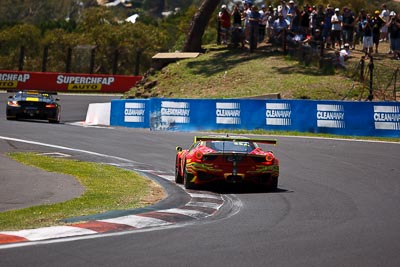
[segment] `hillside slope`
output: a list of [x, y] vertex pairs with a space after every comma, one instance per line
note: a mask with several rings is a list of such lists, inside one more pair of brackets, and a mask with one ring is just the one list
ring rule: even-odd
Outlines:
[[[369, 90], [367, 84], [359, 83], [359, 63], [363, 54], [359, 47], [351, 52], [353, 56], [347, 63], [347, 70], [335, 70], [327, 71], [315, 65], [306, 66], [304, 63], [284, 55], [279, 51], [267, 45], [257, 48], [256, 53], [250, 53], [246, 50], [234, 49], [228, 49], [223, 46], [208, 47], [207, 52], [195, 59], [183, 60], [169, 65], [160, 71], [146, 77], [145, 81], [137, 87], [132, 89], [126, 96], [131, 97], [207, 98], [225, 98], [254, 97], [279, 93], [281, 98], [288, 99], [363, 100], [368, 96]], [[386, 54], [388, 47], [388, 43], [381, 43], [381, 49], [382, 53], [374, 55], [375, 71], [378, 76], [375, 80], [376, 100], [383, 98], [380, 92], [382, 90], [381, 86], [386, 85], [389, 81], [390, 77], [399, 66], [399, 61], [392, 60], [390, 55]], [[367, 71], [369, 61], [365, 61]], [[326, 53], [333, 53], [333, 50], [327, 50]]]

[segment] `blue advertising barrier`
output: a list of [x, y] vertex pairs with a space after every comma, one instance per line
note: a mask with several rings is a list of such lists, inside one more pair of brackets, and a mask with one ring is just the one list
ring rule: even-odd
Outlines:
[[149, 118], [150, 104], [149, 100], [132, 100], [126, 99], [128, 100], [112, 100], [111, 103], [110, 121], [110, 125], [129, 127], [138, 128], [149, 128]]
[[[153, 130], [183, 131], [226, 130], [242, 129], [249, 130], [262, 129], [267, 130], [292, 131], [346, 135], [400, 137], [400, 103], [394, 102], [369, 102], [293, 100], [265, 100], [243, 99], [176, 99], [154, 98], [147, 100], [113, 100], [111, 107], [111, 125], [141, 128], [149, 128]], [[141, 119], [136, 117], [140, 115]]]

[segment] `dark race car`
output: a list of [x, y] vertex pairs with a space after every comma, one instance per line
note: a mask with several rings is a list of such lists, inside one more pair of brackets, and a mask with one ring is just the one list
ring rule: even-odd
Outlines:
[[271, 150], [265, 151], [256, 143], [271, 144], [276, 145], [277, 140], [273, 139], [250, 138], [239, 136], [195, 136], [194, 142], [189, 149], [184, 150], [180, 147], [176, 147], [177, 153], [176, 157], [175, 176], [176, 183], [183, 183], [186, 189], [194, 189], [201, 185], [215, 182], [240, 183], [246, 183], [258, 185], [264, 189], [273, 190], [277, 189], [279, 173], [279, 161]]
[[57, 101], [60, 100], [51, 96], [57, 93], [49, 92], [44, 92], [33, 90], [28, 91], [19, 91], [15, 93], [15, 95], [9, 97], [7, 104], [6, 113], [7, 120], [18, 119], [34, 119], [47, 120], [53, 123], [60, 123], [60, 115], [61, 107]]

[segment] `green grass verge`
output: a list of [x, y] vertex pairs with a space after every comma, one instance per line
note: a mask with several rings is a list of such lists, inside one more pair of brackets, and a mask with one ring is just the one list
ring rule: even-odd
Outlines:
[[22, 209], [6, 211], [0, 213], [0, 230], [12, 230], [41, 227], [62, 224], [59, 220], [72, 217], [95, 214], [111, 210], [122, 210], [143, 207], [148, 205], [148, 196], [153, 194], [152, 190], [156, 187], [155, 183], [131, 171], [125, 170], [112, 166], [88, 162], [83, 162], [75, 160], [55, 158], [33, 153], [10, 153], [9, 156], [13, 159], [24, 164], [42, 169], [46, 171], [60, 173], [70, 175], [76, 178], [85, 188], [84, 194], [79, 197], [61, 203], [41, 205]]

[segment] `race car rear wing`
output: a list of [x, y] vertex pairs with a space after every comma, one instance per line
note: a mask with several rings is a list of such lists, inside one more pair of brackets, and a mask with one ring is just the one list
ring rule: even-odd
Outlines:
[[194, 138], [194, 142], [201, 141], [231, 141], [238, 142], [236, 141], [248, 142], [252, 142], [259, 143], [276, 145], [277, 143], [277, 139], [254, 138], [241, 137], [237, 136], [195, 136]]
[[57, 95], [58, 93], [54, 91], [34, 90], [36, 89], [28, 90], [11, 89], [7, 89], [7, 93], [25, 92], [37, 93], [51, 95]]

